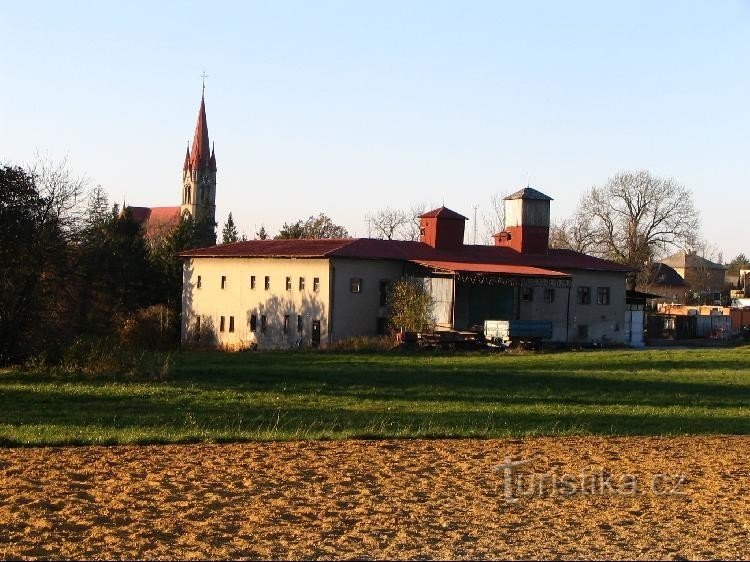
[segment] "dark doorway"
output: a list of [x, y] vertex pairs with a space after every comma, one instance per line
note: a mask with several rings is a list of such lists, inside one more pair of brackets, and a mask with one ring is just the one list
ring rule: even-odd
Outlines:
[[311, 339], [312, 347], [317, 348], [320, 346], [320, 320], [312, 320], [312, 330]]

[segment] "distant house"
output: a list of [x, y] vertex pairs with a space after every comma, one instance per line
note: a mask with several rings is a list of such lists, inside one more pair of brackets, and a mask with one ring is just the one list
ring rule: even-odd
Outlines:
[[726, 289], [726, 274], [727, 268], [723, 265], [711, 261], [698, 255], [695, 251], [688, 250], [679, 252], [662, 260], [662, 263], [674, 269], [684, 280], [690, 291], [703, 300], [711, 303], [721, 300], [721, 293]]
[[553, 323], [553, 341], [625, 343], [626, 300], [625, 296], [627, 267], [569, 250], [549, 249], [550, 197], [528, 187], [506, 198], [506, 229], [495, 236], [495, 246], [464, 245], [465, 217], [443, 206], [420, 216], [421, 235], [419, 242], [367, 239], [279, 240], [253, 240], [186, 251], [180, 255], [184, 258], [182, 334], [184, 344], [209, 336], [218, 345], [228, 347], [284, 348], [300, 345], [324, 346], [344, 338], [382, 334], [387, 330], [387, 295], [391, 283], [406, 275], [421, 279], [432, 295], [435, 305], [434, 314], [438, 329], [479, 330], [485, 320], [544, 320]]
[[661, 303], [686, 304], [688, 295], [688, 286], [684, 279], [679, 275], [675, 269], [663, 263], [653, 263], [650, 268], [647, 281], [642, 284], [642, 289], [659, 297], [652, 300]]

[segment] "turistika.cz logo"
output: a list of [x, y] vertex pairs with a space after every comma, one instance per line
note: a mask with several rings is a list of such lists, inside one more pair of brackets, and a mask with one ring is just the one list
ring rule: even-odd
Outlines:
[[683, 489], [687, 480], [686, 475], [679, 473], [672, 474], [658, 473], [648, 476], [627, 473], [617, 474], [603, 468], [595, 470], [583, 470], [577, 473], [570, 473], [553, 470], [545, 472], [535, 472], [530, 470], [536, 459], [513, 460], [507, 456], [503, 463], [494, 467], [494, 472], [498, 473], [502, 480], [504, 500], [508, 503], [514, 503], [524, 498], [587, 495], [609, 495], [632, 496], [641, 494], [664, 495], [685, 495]]

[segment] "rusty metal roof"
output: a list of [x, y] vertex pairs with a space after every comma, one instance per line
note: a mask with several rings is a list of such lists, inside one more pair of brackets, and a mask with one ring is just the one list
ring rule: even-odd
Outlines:
[[427, 267], [456, 273], [460, 272], [471, 273], [484, 273], [501, 274], [517, 276], [549, 277], [560, 279], [568, 279], [572, 275], [556, 271], [535, 267], [506, 264], [486, 264], [425, 260], [409, 260], [413, 263]]
[[307, 239], [257, 240], [225, 244], [182, 252], [181, 256], [187, 258], [210, 257], [329, 258], [334, 257], [360, 259], [380, 259], [406, 261], [445, 262], [460, 264], [464, 267], [511, 266], [550, 269], [554, 271], [569, 269], [626, 272], [631, 270], [626, 266], [569, 250], [551, 249], [545, 254], [520, 253], [508, 247], [477, 245], [465, 245], [457, 249], [439, 250], [421, 242], [386, 240], [362, 238], [346, 239]]
[[451, 219], [468, 220], [468, 218], [454, 211], [443, 206], [427, 212], [420, 215], [419, 218], [438, 218]]

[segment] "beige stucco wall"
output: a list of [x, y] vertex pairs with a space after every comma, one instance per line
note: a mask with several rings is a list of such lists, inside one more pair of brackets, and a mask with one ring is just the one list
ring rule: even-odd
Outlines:
[[[563, 342], [567, 341], [567, 335], [566, 324], [567, 320], [568, 298], [569, 288], [554, 287], [554, 301], [550, 303], [545, 302], [544, 297], [545, 287], [533, 287], [533, 296], [531, 301], [520, 299], [519, 306], [519, 315], [521, 320], [551, 321], [553, 325], [552, 341], [559, 342]], [[517, 291], [522, 294], [522, 288]]]
[[[213, 329], [218, 345], [229, 348], [245, 348], [255, 344], [260, 348], [284, 348], [293, 346], [301, 338], [303, 345], [309, 345], [313, 319], [321, 322], [321, 347], [328, 344], [329, 300], [329, 278], [330, 264], [328, 259], [242, 258], [196, 258], [185, 262], [183, 269], [183, 310], [182, 331], [183, 343], [193, 342], [197, 316], [201, 315], [201, 325], [203, 337]], [[250, 314], [257, 314], [257, 332], [250, 330]], [[297, 314], [304, 316], [302, 335], [297, 332]], [[264, 313], [267, 317], [266, 333], [261, 333], [261, 317]], [[286, 335], [283, 330], [284, 315], [289, 314], [289, 329]], [[270, 276], [270, 290], [264, 290], [264, 276]], [[313, 290], [313, 280], [317, 276], [321, 282], [317, 292]], [[305, 277], [305, 290], [299, 291], [299, 277]], [[230, 316], [234, 316], [234, 332], [228, 332]], [[253, 274], [256, 278], [256, 289], [250, 289], [250, 279]], [[225, 316], [225, 331], [220, 331], [220, 316]], [[286, 290], [286, 276], [291, 277], [291, 290]], [[221, 276], [226, 276], [225, 289], [221, 288]], [[198, 275], [201, 277], [201, 287], [197, 288]]]
[[[404, 270], [403, 262], [387, 260], [369, 260], [336, 258], [332, 260], [334, 282], [333, 300], [331, 307], [333, 312], [332, 341], [355, 336], [368, 336], [377, 335], [377, 317], [386, 317], [386, 308], [380, 305], [380, 281], [393, 282], [401, 278]], [[351, 278], [362, 278], [361, 293], [351, 293]]]
[[[613, 272], [589, 271], [574, 270], [566, 272], [573, 275], [571, 291], [570, 306], [569, 342], [582, 341], [578, 336], [578, 326], [583, 325], [588, 326], [588, 337], [586, 341], [600, 341], [605, 340], [609, 343], [624, 343], [625, 335], [624, 319], [626, 294], [625, 274]], [[578, 286], [588, 286], [591, 290], [591, 304], [585, 305], [577, 304], [577, 290]], [[598, 287], [610, 287], [610, 305], [600, 305], [596, 303]]]

